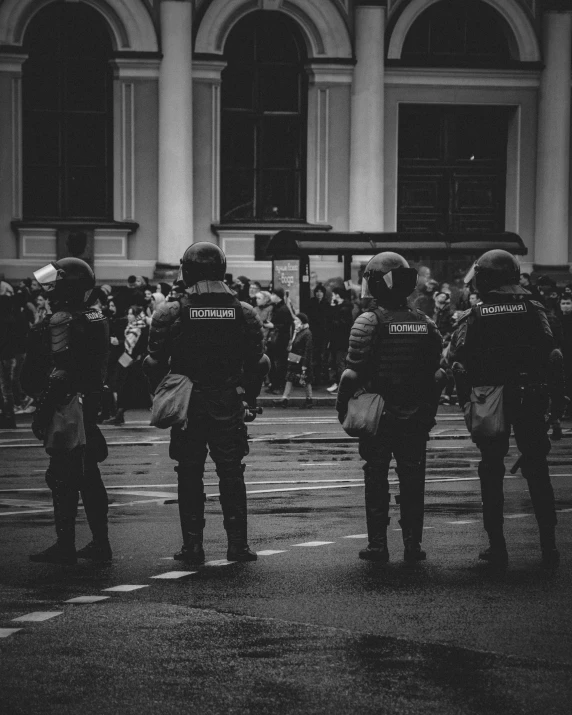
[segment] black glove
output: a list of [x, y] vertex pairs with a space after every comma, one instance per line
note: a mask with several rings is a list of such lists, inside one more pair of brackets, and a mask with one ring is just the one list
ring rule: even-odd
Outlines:
[[34, 436], [39, 440], [43, 442], [44, 441], [47, 428], [47, 423], [40, 419], [34, 417], [31, 425]]
[[255, 405], [250, 405], [246, 402], [243, 401], [244, 411], [245, 409], [244, 416], [244, 422], [246, 423], [253, 422], [256, 418], [257, 414], [262, 414], [262, 408]]

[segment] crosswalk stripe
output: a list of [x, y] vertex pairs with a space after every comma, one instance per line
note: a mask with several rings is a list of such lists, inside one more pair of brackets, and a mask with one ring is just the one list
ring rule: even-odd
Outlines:
[[336, 542], [330, 541], [311, 541], [309, 542], [302, 543], [298, 544], [293, 545], [295, 546], [306, 547], [314, 547], [318, 546], [332, 544]]
[[76, 604], [89, 604], [99, 602], [105, 600], [107, 600], [111, 597], [107, 596], [82, 596], [78, 597], [71, 598], [63, 602], [65, 603]]
[[60, 615], [64, 612], [47, 611], [49, 612], [34, 612], [12, 619], [13, 621], [22, 622], [42, 622], [50, 619]]
[[267, 550], [263, 550], [255, 552], [260, 556], [268, 556], [277, 554], [281, 553], [285, 553], [288, 551], [286, 550], [273, 550], [269, 549]]
[[6, 638], [15, 633], [23, 629], [19, 628], [0, 628], [0, 638]]
[[159, 579], [172, 580], [181, 578], [192, 575], [198, 572], [195, 571], [172, 571], [154, 576], [150, 578]]
[[120, 585], [118, 586], [102, 589], [102, 591], [109, 592], [129, 592], [145, 588], [150, 586], [147, 585]]

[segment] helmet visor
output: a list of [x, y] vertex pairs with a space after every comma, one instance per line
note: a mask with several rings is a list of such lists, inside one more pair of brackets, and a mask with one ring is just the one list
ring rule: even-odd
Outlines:
[[475, 262], [471, 267], [464, 278], [464, 283], [465, 285], [469, 285], [474, 279], [476, 274], [476, 269], [477, 263]]
[[44, 290], [48, 292], [54, 290], [56, 282], [60, 274], [58, 268], [52, 262], [33, 273], [34, 277]]

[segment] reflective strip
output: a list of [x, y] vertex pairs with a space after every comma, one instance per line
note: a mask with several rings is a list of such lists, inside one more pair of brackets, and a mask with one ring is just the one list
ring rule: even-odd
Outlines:
[[40, 285], [51, 284], [55, 283], [57, 279], [58, 275], [58, 270], [56, 266], [52, 263], [51, 263], [32, 273]]

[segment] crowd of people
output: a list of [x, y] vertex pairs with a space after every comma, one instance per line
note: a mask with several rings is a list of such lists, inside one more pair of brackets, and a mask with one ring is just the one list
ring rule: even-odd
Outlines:
[[[263, 325], [264, 347], [272, 366], [265, 385], [266, 392], [275, 396], [274, 405], [287, 408], [294, 387], [304, 388], [306, 398], [301, 408], [313, 407], [313, 387], [325, 387], [330, 394], [336, 395], [347, 355], [351, 328], [357, 317], [370, 307], [370, 299], [362, 298], [359, 285], [335, 280], [315, 284], [306, 314], [298, 311], [282, 287], [265, 286], [242, 275], [234, 279], [228, 274], [226, 281], [240, 300], [251, 304]], [[99, 422], [118, 426], [124, 424], [126, 410], [150, 407], [151, 398], [141, 367], [146, 354], [151, 318], [155, 309], [164, 302], [180, 300], [181, 284], [151, 283], [147, 278], [131, 275], [123, 286], [100, 285], [93, 291], [92, 304], [102, 310], [110, 324], [110, 354], [106, 391], [103, 397]], [[51, 309], [49, 298], [35, 279], [25, 279], [15, 286], [0, 280], [0, 366], [1, 428], [16, 428], [16, 415], [31, 413], [35, 408], [33, 398], [21, 391], [20, 378], [29, 333], [39, 329]], [[447, 358], [451, 337], [464, 311], [480, 302], [478, 294], [460, 281], [440, 283], [432, 278], [428, 269], [419, 269], [419, 283], [409, 302], [434, 321], [443, 338], [443, 367], [447, 367]], [[533, 282], [528, 274], [522, 273], [521, 284], [545, 307], [553, 334], [564, 355], [568, 397], [572, 396], [572, 282], [560, 287], [551, 277], [540, 276]], [[454, 404], [456, 400], [454, 382], [450, 379], [441, 396], [441, 404]], [[552, 437], [558, 439], [562, 435], [560, 425], [554, 423]]]

